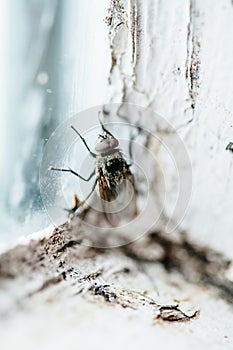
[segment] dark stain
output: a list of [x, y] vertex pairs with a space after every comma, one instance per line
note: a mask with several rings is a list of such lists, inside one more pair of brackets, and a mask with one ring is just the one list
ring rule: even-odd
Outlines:
[[86, 275], [79, 279], [79, 282], [86, 281], [90, 282], [90, 281], [94, 280], [100, 276], [101, 276], [101, 275], [103, 271], [102, 269], [101, 269], [97, 271]]
[[229, 142], [227, 146], [226, 145], [226, 150], [227, 150], [233, 153], [233, 142]]
[[105, 301], [111, 303], [116, 302], [117, 297], [116, 293], [115, 293], [108, 289], [107, 288], [111, 286], [109, 285], [100, 285], [96, 286], [93, 286], [95, 287], [90, 289], [93, 291], [94, 295], [99, 295], [103, 297]]
[[[177, 271], [183, 275], [187, 281], [194, 283], [200, 283], [214, 287], [224, 299], [231, 303], [233, 302], [233, 283], [225, 277], [226, 272], [229, 268], [231, 264], [230, 260], [225, 258], [222, 254], [206, 247], [200, 246], [188, 240], [186, 232], [182, 232], [180, 235], [180, 239], [176, 241], [161, 231], [153, 231], [140, 246], [139, 250], [136, 242], [120, 248], [125, 252], [125, 254], [135, 260], [143, 262], [160, 262], [168, 272], [173, 270]], [[148, 252], [154, 249], [158, 249], [158, 246], [162, 252], [160, 256], [155, 258], [151, 258]], [[141, 248], [144, 244], [144, 249]]]
[[69, 248], [73, 247], [77, 245], [80, 245], [82, 242], [82, 240], [70, 240], [57, 250], [57, 253], [59, 253], [63, 252]]

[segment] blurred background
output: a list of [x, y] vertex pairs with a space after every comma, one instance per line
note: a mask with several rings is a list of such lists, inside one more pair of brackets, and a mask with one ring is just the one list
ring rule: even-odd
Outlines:
[[40, 230], [48, 226], [50, 222], [44, 210], [39, 190], [39, 170], [44, 147], [51, 134], [60, 123], [79, 111], [94, 105], [103, 104], [109, 64], [108, 59], [108, 37], [106, 25], [104, 20], [106, 13], [106, 3], [94, 0], [90, 1], [62, 0], [22, 0], [18, 1], [10, 0], [0, 0], [0, 54], [1, 60], [0, 135], [0, 171], [1, 175], [0, 188], [0, 249], [20, 236]]

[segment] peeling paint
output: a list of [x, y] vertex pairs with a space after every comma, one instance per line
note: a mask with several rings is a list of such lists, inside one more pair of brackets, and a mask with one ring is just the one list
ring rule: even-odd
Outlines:
[[120, 29], [125, 28], [127, 34], [128, 28], [128, 14], [123, 3], [123, 1], [119, 0], [111, 0], [110, 6], [108, 9], [108, 13], [105, 19], [105, 21], [109, 29], [109, 43], [111, 55], [111, 65], [109, 75], [109, 83], [111, 83], [111, 75], [118, 62], [120, 63], [121, 57], [124, 53], [124, 44], [121, 48], [120, 42], [124, 43], [125, 39], [125, 31]]
[[185, 67], [186, 65], [186, 74], [185, 74], [188, 85], [189, 94], [191, 101], [191, 107], [194, 111], [196, 105], [196, 101], [200, 85], [200, 65], [201, 63], [199, 55], [200, 49], [201, 44], [198, 38], [199, 37], [196, 32], [197, 31], [195, 22], [198, 15], [195, 8], [195, 1], [190, 0], [189, 11], [189, 22], [187, 26], [187, 53]]

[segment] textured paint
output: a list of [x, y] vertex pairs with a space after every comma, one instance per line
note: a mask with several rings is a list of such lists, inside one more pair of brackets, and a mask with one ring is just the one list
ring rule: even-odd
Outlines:
[[[118, 53], [118, 62], [111, 73], [111, 85], [109, 89], [112, 93], [111, 100], [135, 103], [152, 109], [162, 116], [168, 119], [178, 131], [185, 143], [190, 155], [193, 169], [193, 195], [188, 214], [183, 222], [182, 226], [194, 239], [210, 244], [226, 253], [232, 258], [231, 240], [233, 221], [230, 209], [233, 196], [232, 166], [233, 160], [232, 155], [224, 149], [233, 137], [233, 104], [231, 94], [233, 90], [232, 68], [233, 62], [233, 52], [231, 43], [231, 36], [233, 29], [233, 10], [232, 3], [226, 0], [215, 2], [209, 0], [205, 1], [151, 1], [124, 1], [126, 10], [131, 3], [131, 12], [127, 13], [131, 19], [128, 34], [124, 32], [123, 26], [117, 29], [118, 41], [120, 37], [125, 46], [126, 38], [128, 43], [123, 53]], [[167, 194], [170, 203], [176, 199], [172, 190], [173, 172], [168, 167], [166, 176], [170, 177], [171, 190]], [[145, 125], [150, 125], [152, 120], [148, 120]], [[134, 60], [130, 61], [133, 53]]]

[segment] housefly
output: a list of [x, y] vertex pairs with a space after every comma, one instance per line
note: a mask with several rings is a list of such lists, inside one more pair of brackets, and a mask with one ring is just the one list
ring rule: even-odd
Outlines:
[[[74, 195], [74, 207], [67, 210], [73, 215], [78, 209], [81, 206], [86, 202], [98, 186], [99, 193], [99, 197], [103, 200], [102, 203], [104, 213], [109, 222], [108, 203], [116, 200], [119, 194], [126, 193], [129, 184], [135, 196], [136, 194], [135, 180], [130, 168], [132, 164], [128, 164], [124, 157], [122, 152], [119, 147], [119, 140], [108, 130], [107, 130], [102, 121], [99, 113], [99, 121], [102, 131], [102, 132], [99, 136], [95, 145], [95, 153], [91, 151], [86, 141], [73, 125], [71, 127], [84, 144], [89, 153], [95, 160], [95, 169], [86, 179], [71, 168], [59, 168], [51, 167], [50, 170], [64, 172], [68, 172], [78, 177], [82, 180], [88, 182], [95, 176], [95, 181], [90, 192], [84, 200], [80, 201], [76, 195]], [[129, 145], [129, 154], [131, 160], [132, 158], [132, 143], [137, 135], [136, 135], [131, 138]], [[136, 203], [133, 210], [133, 215], [136, 216], [137, 212]]]

